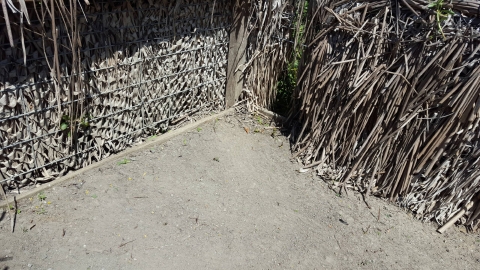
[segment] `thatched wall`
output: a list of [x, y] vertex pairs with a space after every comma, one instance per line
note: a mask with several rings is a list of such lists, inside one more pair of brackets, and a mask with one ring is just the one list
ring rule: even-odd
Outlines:
[[[15, 47], [10, 48], [5, 17], [0, 18], [0, 182], [12, 186], [47, 181], [70, 170], [81, 168], [124, 149], [148, 136], [164, 132], [194, 114], [223, 109], [228, 41], [228, 31], [232, 14], [231, 0], [136, 1], [89, 1], [91, 5], [64, 6], [64, 1], [51, 0], [28, 3], [29, 26], [18, 14], [9, 13], [9, 21]], [[54, 22], [57, 31], [52, 31]]]
[[293, 43], [293, 27], [294, 29], [296, 7], [292, 0], [250, 0], [250, 14], [248, 22], [249, 31], [246, 64], [239, 68], [244, 72], [245, 79], [244, 92], [240, 98], [247, 101], [249, 109], [264, 108], [270, 109], [275, 99], [277, 90], [278, 78], [286, 66], [292, 55]]
[[[480, 221], [480, 39], [478, 12], [480, 1], [446, 1], [443, 7], [428, 7], [429, 1], [319, 1], [312, 2], [305, 55], [296, 93], [296, 116], [300, 124], [294, 131], [296, 156], [309, 168], [315, 168], [320, 175], [344, 192], [350, 189], [387, 198], [401, 206], [411, 209], [423, 220], [433, 219], [442, 225], [462, 209], [466, 212], [459, 221], [475, 231]], [[437, 11], [447, 15], [438, 20]]]

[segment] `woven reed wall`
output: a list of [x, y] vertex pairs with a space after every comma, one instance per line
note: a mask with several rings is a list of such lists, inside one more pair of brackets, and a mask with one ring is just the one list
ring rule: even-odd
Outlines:
[[[53, 64], [55, 48], [52, 39], [52, 21], [45, 15], [43, 24], [37, 19], [48, 12], [42, 11], [40, 1], [35, 9], [29, 5], [31, 25], [24, 24], [23, 29], [19, 26], [19, 15], [10, 14], [10, 18], [15, 48], [10, 48], [4, 17], [0, 18], [0, 183], [13, 187], [50, 180], [71, 170], [81, 168], [118, 152], [150, 135], [166, 132], [172, 126], [194, 114], [223, 109], [228, 45], [228, 31], [232, 14], [231, 0], [139, 1], [91, 1], [91, 5], [82, 5], [76, 13], [81, 40], [79, 69], [82, 74], [72, 74], [72, 64], [71, 33], [65, 29], [60, 17], [56, 18], [60, 80], [55, 83], [49, 67]], [[22, 53], [21, 36], [22, 30], [26, 54]], [[82, 114], [72, 114], [76, 111]]]

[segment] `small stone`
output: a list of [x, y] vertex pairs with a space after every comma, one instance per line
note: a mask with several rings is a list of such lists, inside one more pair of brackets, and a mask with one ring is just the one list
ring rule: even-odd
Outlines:
[[353, 224], [354, 222], [354, 218], [350, 217], [351, 216], [346, 216], [345, 218], [346, 220], [345, 221], [350, 224]]
[[326, 256], [325, 258], [325, 262], [329, 263], [330, 264], [336, 263], [335, 262], [335, 258], [332, 256]]
[[30, 268], [34, 265], [31, 264], [26, 265]]

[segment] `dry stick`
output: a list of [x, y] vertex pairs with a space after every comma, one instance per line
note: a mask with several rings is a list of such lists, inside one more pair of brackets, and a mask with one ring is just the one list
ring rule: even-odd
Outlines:
[[472, 222], [477, 219], [480, 215], [480, 209], [479, 205], [480, 201], [480, 193], [477, 197], [476, 201], [475, 205], [476, 203], [476, 209], [472, 214], [467, 221], [467, 224]]
[[339, 248], [342, 249], [338, 240], [336, 237], [335, 233], [334, 236], [334, 237], [336, 241]]
[[24, 31], [23, 33], [24, 28], [23, 21], [23, 10], [20, 15], [20, 29], [21, 43], [23, 55], [24, 64], [26, 67], [26, 57], [27, 59], [26, 53], [24, 37]]
[[374, 170], [371, 176], [366, 192], [364, 197], [364, 201], [369, 209], [370, 208], [371, 208], [367, 201], [367, 199], [369, 196], [374, 183], [374, 179], [377, 173], [379, 166], [382, 154], [381, 152], [382, 148], [380, 148], [375, 165]]
[[126, 245], [135, 241], [137, 239], [132, 240], [121, 244], [120, 243], [119, 248], [120, 248]]
[[[55, 8], [54, 4], [54, 0], [50, 0], [51, 5], [50, 10], [51, 15], [52, 31], [52, 35], [54, 46], [53, 68], [51, 70], [51, 75], [54, 82], [54, 86], [56, 91], [57, 107], [58, 116], [61, 120], [61, 106], [60, 87], [61, 79], [60, 70], [60, 66], [58, 58], [58, 50], [57, 37], [58, 33], [56, 25]], [[45, 53], [45, 58], [49, 58], [48, 57]]]
[[474, 204], [474, 203], [475, 202], [471, 201], [453, 217], [445, 224], [436, 231], [442, 234], [463, 216]]
[[403, 4], [422, 21], [422, 23], [426, 24], [427, 22], [409, 5], [407, 1], [403, 0], [401, 0], [402, 4]]
[[[53, 68], [48, 59], [46, 51], [46, 45], [45, 38], [46, 40], [45, 34], [42, 34], [34, 32], [42, 37], [42, 45], [43, 45], [41, 50], [39, 48], [39, 51], [42, 51], [45, 57], [45, 61], [49, 69], [52, 70]], [[45, 19], [45, 14], [43, 11], [43, 7], [44, 5], [40, 5], [41, 7], [41, 12], [42, 16], [40, 16], [39, 12], [38, 14], [37, 5], [34, 5], [34, 9], [37, 16], [37, 19], [40, 21], [44, 21]], [[46, 33], [46, 31], [43, 24], [41, 24], [42, 33]], [[45, 5], [47, 12], [49, 12], [48, 6]], [[52, 39], [51, 39], [52, 41], [54, 40]]]
[[30, 20], [27, 7], [26, 6], [25, 0], [18, 0], [18, 1], [20, 5], [20, 14], [21, 12], [20, 17], [26, 16], [25, 17], [27, 21], [29, 25], [30, 24]]
[[[11, 222], [11, 228], [13, 234], [15, 230], [16, 219], [17, 211], [18, 208], [17, 207], [17, 201], [15, 195], [14, 197], [14, 207], [13, 212], [14, 210], [13, 218]], [[3, 191], [3, 188], [2, 189]]]
[[8, 12], [8, 10], [6, 4], [6, 0], [1, 0], [2, 3], [2, 7], [4, 15], [5, 23], [7, 30], [7, 34], [9, 39], [10, 45], [13, 49], [14, 45], [15, 47], [14, 43], [11, 28]]

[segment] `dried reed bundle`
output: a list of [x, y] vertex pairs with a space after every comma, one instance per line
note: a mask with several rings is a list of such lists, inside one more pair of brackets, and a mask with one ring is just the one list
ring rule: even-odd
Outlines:
[[439, 21], [426, 1], [400, 0], [398, 6], [390, 5], [391, 1], [320, 1], [311, 9], [307, 37], [307, 46], [295, 96], [295, 117], [301, 123], [294, 131], [296, 156], [308, 167], [315, 167], [320, 175], [334, 181], [334, 185], [345, 191], [350, 189], [387, 198], [415, 212], [418, 218], [425, 220], [435, 219], [440, 225], [445, 223], [468, 204], [474, 203], [459, 222], [476, 231], [480, 222], [480, 93], [480, 59], [479, 20], [463, 16], [474, 15], [480, 6], [480, 1], [451, 1], [442, 12], [451, 8], [455, 13]]
[[277, 83], [279, 76], [287, 64], [290, 57], [293, 46], [290, 42], [291, 38], [294, 15], [295, 10], [290, 0], [252, 0], [249, 22], [249, 28], [250, 34], [248, 39], [247, 58], [247, 62], [244, 66], [240, 67], [244, 73], [246, 79], [244, 92], [240, 99], [246, 99], [249, 110], [254, 110], [259, 107], [270, 109], [275, 99]]

